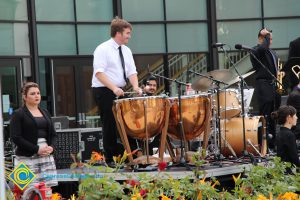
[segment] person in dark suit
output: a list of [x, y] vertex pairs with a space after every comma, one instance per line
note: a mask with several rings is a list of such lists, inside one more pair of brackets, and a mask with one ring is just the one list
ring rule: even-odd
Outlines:
[[[41, 100], [41, 96], [38, 84], [31, 82], [24, 83], [22, 90], [22, 96], [24, 105], [15, 111], [12, 116], [10, 123], [10, 132], [12, 140], [16, 146], [15, 154], [16, 154], [15, 163], [15, 167], [21, 162], [25, 163], [33, 172], [38, 177], [29, 184], [30, 186], [43, 181], [49, 187], [58, 185], [55, 175], [56, 173], [56, 168], [53, 156], [54, 146], [56, 137], [56, 133], [50, 115], [46, 109], [42, 109], [39, 105]], [[50, 174], [52, 178], [46, 177]]]
[[288, 57], [289, 59], [293, 57], [300, 57], [300, 37], [298, 37], [298, 38], [290, 42], [289, 47], [289, 53]]
[[300, 83], [296, 86], [295, 86], [293, 91], [288, 95], [287, 102], [286, 104], [292, 106], [297, 110], [297, 114], [298, 120], [296, 126], [291, 129], [294, 131], [296, 138], [296, 139], [300, 139]]
[[[281, 125], [280, 130], [277, 135], [277, 143], [276, 141], [277, 148], [277, 156], [281, 157], [282, 161], [287, 162], [289, 162], [298, 167], [300, 166], [300, 163], [298, 155], [296, 143], [296, 139], [294, 134], [291, 130], [292, 127], [296, 125], [297, 119], [296, 110], [294, 107], [290, 106], [281, 106], [278, 110], [278, 111], [272, 113], [272, 117], [277, 120], [277, 124]], [[291, 169], [287, 169], [287, 172], [291, 172]]]
[[[300, 37], [299, 37], [294, 40], [290, 42], [289, 47], [288, 59], [293, 59], [291, 58], [299, 57], [300, 59]], [[299, 83], [299, 77], [298, 77], [291, 71], [289, 71], [289, 85], [292, 91], [293, 90], [297, 87], [297, 86]], [[300, 65], [300, 63], [295, 63], [299, 65]]]
[[[259, 106], [259, 114], [265, 116], [267, 124], [267, 133], [273, 135], [272, 139], [268, 138], [268, 144], [269, 148], [274, 148], [276, 133], [275, 129], [276, 125], [270, 116], [273, 111], [277, 110], [280, 104], [280, 95], [276, 92], [277, 86], [274, 77], [277, 77], [278, 69], [278, 58], [275, 52], [270, 48], [272, 44], [272, 31], [265, 28], [259, 31], [258, 36], [258, 44], [253, 48], [251, 57], [250, 57], [253, 68], [256, 70], [256, 80], [255, 89]], [[255, 59], [253, 55], [267, 68], [266, 69]]]
[[[291, 93], [289, 95], [287, 101], [287, 105], [290, 105], [296, 108], [297, 112], [298, 122], [297, 120], [297, 125], [292, 129], [295, 133], [297, 139], [300, 139], [300, 83], [298, 77], [295, 77], [297, 76], [293, 74], [290, 79], [293, 89]], [[298, 38], [290, 42], [289, 47], [289, 53], [288, 57], [289, 59], [295, 57], [300, 57], [300, 37], [298, 37]], [[300, 63], [297, 64], [300, 65]]]

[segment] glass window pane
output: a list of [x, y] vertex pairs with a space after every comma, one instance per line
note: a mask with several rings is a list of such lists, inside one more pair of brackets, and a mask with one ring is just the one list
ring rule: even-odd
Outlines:
[[96, 0], [76, 0], [77, 21], [110, 21], [113, 17], [113, 7], [112, 2], [114, 1], [108, 0], [100, 0], [102, 1]]
[[257, 43], [257, 34], [261, 27], [261, 22], [259, 21], [241, 21], [239, 22], [218, 22], [217, 24], [217, 28], [218, 42], [226, 43], [230, 46], [233, 51], [234, 49], [235, 44], [241, 44], [249, 46], [255, 46]]
[[222, 19], [243, 18], [252, 18], [261, 17], [261, 0], [250, 0], [252, 1], [246, 0], [216, 0], [216, 11], [217, 19]]
[[133, 31], [131, 39], [129, 41], [129, 45], [128, 45], [131, 49], [133, 53], [160, 53], [165, 52], [164, 27], [163, 25], [157, 25], [153, 24], [149, 25], [136, 25], [136, 23], [133, 27]]
[[177, 0], [166, 0], [166, 16], [167, 20], [203, 20], [207, 19], [207, 15], [206, 0], [191, 0], [187, 1]]
[[272, 47], [275, 48], [288, 48], [289, 46], [289, 42], [295, 39], [300, 36], [299, 35], [300, 19], [284, 19], [280, 20], [265, 20], [265, 26], [273, 30], [273, 40]]
[[73, 0], [50, 0], [52, 1], [46, 0], [36, 0], [35, 3], [36, 13], [36, 17], [37, 21], [74, 21], [74, 7]]
[[75, 29], [73, 25], [37, 25], [38, 46], [39, 54], [42, 55], [72, 55], [76, 54], [76, 46], [75, 33]]
[[171, 52], [190, 52], [207, 51], [208, 49], [208, 40], [207, 25], [202, 23], [189, 23], [185, 24], [168, 24], [167, 27], [168, 47], [168, 51]]
[[26, 20], [28, 19], [27, 10], [27, 1], [21, 0], [7, 1], [9, 0], [0, 0], [0, 19], [3, 20]]
[[122, 0], [122, 12], [123, 18], [129, 21], [159, 21], [164, 19], [163, 10], [163, 1], [161, 0], [150, 0], [152, 1], [146, 0]]
[[28, 25], [26, 24], [18, 23], [8, 24], [10, 23], [6, 23], [4, 24], [0, 24], [0, 36], [1, 40], [0, 51], [0, 55], [28, 55], [30, 54], [28, 32]]
[[78, 36], [79, 54], [82, 55], [92, 55], [96, 47], [101, 43], [109, 39], [110, 37], [110, 25], [78, 25]]
[[299, 16], [300, 10], [300, 2], [297, 0], [264, 0], [264, 13], [265, 17], [269, 17], [288, 16]]

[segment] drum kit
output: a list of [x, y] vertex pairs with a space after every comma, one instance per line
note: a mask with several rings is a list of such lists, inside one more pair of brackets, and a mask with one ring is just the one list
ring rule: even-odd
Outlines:
[[[233, 157], [237, 158], [243, 155], [244, 150], [254, 155], [264, 157], [267, 151], [266, 142], [265, 119], [261, 116], [255, 116], [251, 117], [242, 112], [240, 90], [236, 88], [228, 88], [228, 82], [231, 85], [240, 81], [228, 70], [215, 70], [203, 75], [191, 84], [197, 94], [174, 97], [162, 96], [149, 96], [121, 99], [114, 101], [113, 111], [121, 140], [127, 152], [130, 163], [135, 162], [131, 153], [132, 152], [128, 141], [128, 136], [135, 139], [143, 140], [146, 145], [146, 164], [150, 164], [149, 151], [149, 142], [151, 138], [160, 135], [159, 157], [161, 161], [164, 160], [165, 147], [167, 147], [173, 161], [175, 161], [174, 150], [168, 139], [179, 140], [184, 144], [184, 151], [187, 152], [189, 142], [197, 138], [202, 137], [203, 139], [201, 148], [207, 150], [208, 154], [222, 154], [226, 157]], [[208, 142], [213, 148], [212, 152], [208, 152]], [[220, 83], [227, 87], [220, 88]], [[246, 149], [244, 149], [243, 143], [246, 143]], [[245, 77], [252, 73], [244, 74]], [[242, 117], [244, 114], [244, 121]]]

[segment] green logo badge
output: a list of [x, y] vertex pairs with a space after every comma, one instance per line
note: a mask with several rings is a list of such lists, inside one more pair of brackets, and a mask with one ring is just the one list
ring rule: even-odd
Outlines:
[[10, 173], [8, 178], [16, 185], [22, 190], [35, 179], [36, 175], [27, 167], [25, 163], [22, 162]]

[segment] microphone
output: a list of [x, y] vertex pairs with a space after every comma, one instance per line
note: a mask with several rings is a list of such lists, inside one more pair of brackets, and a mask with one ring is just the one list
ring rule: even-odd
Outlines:
[[214, 48], [222, 47], [227, 44], [221, 43], [213, 43], [212, 46]]
[[246, 45], [237, 44], [236, 43], [235, 48], [241, 50], [242, 49], [250, 51], [255, 50], [251, 47], [245, 46]]

